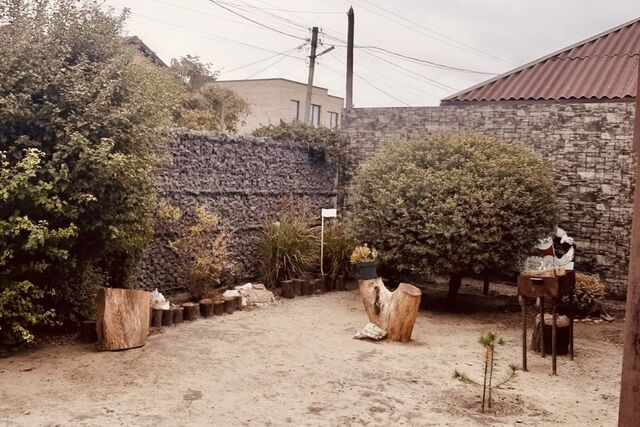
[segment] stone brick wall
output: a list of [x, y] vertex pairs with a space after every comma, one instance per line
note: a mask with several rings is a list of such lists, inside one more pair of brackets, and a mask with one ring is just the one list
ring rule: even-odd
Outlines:
[[519, 144], [542, 158], [551, 170], [557, 187], [562, 213], [561, 225], [577, 242], [576, 269], [598, 273], [605, 282], [610, 295], [623, 296], [626, 288], [633, 195], [633, 159], [632, 148], [634, 107], [632, 103], [577, 103], [573, 104], [496, 104], [440, 107], [368, 108], [345, 110], [341, 129], [350, 137], [348, 176], [352, 176], [360, 165], [375, 154], [395, 143], [436, 131], [470, 131], [490, 134], [512, 143]]
[[[255, 247], [255, 238], [262, 223], [292, 204], [319, 211], [320, 207], [329, 207], [333, 205], [335, 171], [331, 165], [309, 152], [305, 145], [272, 141], [259, 138], [220, 135], [200, 132], [176, 131], [171, 135], [170, 150], [172, 157], [170, 165], [163, 170], [158, 180], [159, 198], [188, 211], [203, 204], [220, 215], [233, 232], [230, 247], [232, 258], [243, 276], [247, 277], [255, 273], [257, 262]], [[143, 289], [157, 288], [165, 292], [179, 289], [184, 286], [183, 272], [175, 254], [167, 247], [167, 230], [157, 229], [156, 234], [140, 262], [134, 275], [134, 286]]]

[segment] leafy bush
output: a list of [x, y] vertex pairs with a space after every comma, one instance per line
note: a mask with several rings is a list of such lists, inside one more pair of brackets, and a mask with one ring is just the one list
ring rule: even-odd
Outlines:
[[258, 245], [260, 253], [260, 270], [265, 283], [271, 286], [279, 285], [281, 281], [302, 276], [319, 257], [320, 248], [317, 227], [312, 227], [307, 220], [299, 217], [284, 215], [277, 221], [270, 221], [265, 224], [258, 239]]
[[513, 269], [529, 254], [537, 241], [552, 230], [556, 222], [556, 212], [551, 184], [543, 163], [523, 149], [488, 136], [450, 133], [432, 135], [425, 138], [398, 144], [375, 157], [362, 168], [354, 179], [350, 202], [355, 234], [362, 241], [368, 242], [381, 251], [381, 261], [396, 272], [446, 275], [450, 277], [450, 297], [456, 296], [462, 276], [468, 274]]
[[370, 248], [367, 243], [362, 246], [359, 246], [354, 249], [350, 257], [350, 262], [354, 264], [361, 263], [371, 262], [375, 261], [378, 257], [378, 251], [374, 248]]
[[303, 142], [307, 144], [310, 150], [319, 151], [325, 153], [328, 160], [334, 162], [339, 162], [344, 154], [347, 142], [347, 138], [341, 134], [339, 130], [322, 127], [315, 127], [299, 122], [287, 123], [281, 120], [278, 125], [264, 125], [254, 130], [251, 135], [262, 137], [267, 137], [277, 141], [292, 141]]
[[179, 209], [164, 204], [159, 210], [159, 216], [170, 222], [173, 233], [179, 237], [169, 242], [169, 247], [178, 254], [186, 267], [187, 275], [186, 289], [197, 299], [202, 298], [208, 290], [218, 284], [223, 275], [229, 268], [227, 246], [229, 234], [221, 224], [220, 218], [216, 215], [207, 212], [205, 206], [199, 206], [190, 218], [185, 218]]
[[598, 277], [582, 273], [576, 272], [575, 297], [576, 310], [580, 314], [585, 315], [589, 315], [594, 313], [603, 312], [602, 304], [605, 297], [605, 287]]
[[350, 267], [350, 257], [353, 250], [356, 245], [354, 240], [345, 224], [336, 221], [332, 221], [325, 225], [324, 240], [324, 257], [325, 273], [335, 277], [342, 275], [346, 275]]
[[[126, 14], [115, 16], [94, 1], [78, 2], [73, 0], [9, 1], [0, 2], [0, 148], [3, 154], [6, 188], [13, 188], [0, 204], [1, 233], [0, 252], [10, 269], [1, 273], [3, 291], [26, 281], [34, 286], [20, 295], [35, 294], [45, 313], [55, 312], [57, 321], [72, 321], [87, 314], [92, 291], [86, 288], [89, 275], [96, 271], [113, 287], [128, 286], [131, 271], [151, 236], [151, 220], [155, 202], [154, 174], [162, 159], [164, 143], [156, 129], [171, 124], [171, 112], [180, 89], [177, 79], [168, 72], [137, 62], [133, 49], [124, 44], [121, 36]], [[36, 156], [38, 160], [27, 176], [19, 173], [25, 161], [33, 162]]]

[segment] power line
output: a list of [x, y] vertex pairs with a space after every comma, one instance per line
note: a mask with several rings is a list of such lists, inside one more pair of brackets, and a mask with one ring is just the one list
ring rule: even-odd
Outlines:
[[[288, 54], [281, 57], [277, 60], [271, 64], [247, 77], [246, 79], [249, 79], [276, 65], [277, 64], [288, 57]], [[289, 54], [291, 53], [295, 50], [303, 46], [305, 44], [298, 46], [288, 52]]]
[[[255, 9], [263, 10], [267, 11], [270, 10], [274, 10], [285, 11], [290, 13], [311, 14], [344, 14], [344, 12], [322, 11], [297, 10], [284, 9], [278, 8], [272, 7], [274, 8], [262, 8], [257, 6], [247, 5], [243, 7], [249, 7]], [[224, 2], [219, 2], [231, 6], [243, 6], [236, 3]]]
[[262, 23], [258, 21], [252, 19], [237, 12], [232, 9], [225, 6], [219, 2], [215, 0], [209, 0], [209, 2], [214, 4], [240, 17], [256, 24], [260, 26], [271, 30], [278, 33], [294, 38], [301, 40], [306, 40], [306, 39], [275, 28]]
[[[380, 6], [368, 0], [361, 0], [364, 2], [389, 14], [399, 18], [414, 25], [438, 36], [446, 40], [447, 41], [435, 39], [439, 41], [461, 49], [472, 51], [485, 57], [493, 59], [513, 66], [514, 64], [506, 60], [489, 53], [483, 51], [465, 43], [459, 41], [442, 33], [431, 29], [419, 23], [398, 14], [390, 10]], [[370, 9], [363, 7], [366, 10], [374, 14], [397, 24], [405, 26], [397, 21], [382, 15]], [[413, 28], [409, 28], [411, 30], [428, 37], [434, 39], [433, 36]], [[451, 43], [447, 43], [448, 40]]]
[[284, 51], [256, 61], [224, 71], [221, 71], [220, 74], [224, 74], [228, 73], [244, 68], [266, 61], [279, 56], [283, 56], [283, 58], [288, 57], [290, 53], [294, 51], [303, 47], [307, 43], [305, 43], [291, 49]]

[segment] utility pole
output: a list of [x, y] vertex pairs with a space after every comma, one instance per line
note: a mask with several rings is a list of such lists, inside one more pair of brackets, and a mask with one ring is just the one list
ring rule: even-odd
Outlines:
[[311, 108], [312, 92], [314, 75], [315, 67], [318, 33], [318, 27], [312, 27], [311, 48], [309, 58], [310, 61], [309, 66], [308, 80], [304, 113], [304, 123], [311, 124]]
[[634, 135], [635, 173], [634, 205], [630, 248], [629, 271], [624, 329], [624, 346], [621, 381], [621, 388], [618, 427], [628, 427], [637, 426], [640, 419], [640, 53], [638, 59], [638, 77], [636, 90]]
[[354, 12], [352, 6], [347, 13], [348, 20], [347, 49], [347, 58], [346, 81], [346, 95], [345, 108], [348, 109], [353, 108], [353, 71], [354, 37]]

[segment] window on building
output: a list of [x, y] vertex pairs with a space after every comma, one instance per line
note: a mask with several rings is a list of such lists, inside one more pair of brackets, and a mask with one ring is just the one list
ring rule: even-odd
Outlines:
[[300, 101], [294, 100], [290, 100], [289, 108], [291, 121], [294, 122], [299, 120]]
[[337, 112], [333, 112], [329, 111], [329, 128], [333, 129], [338, 127], [339, 114]]
[[315, 126], [319, 126], [320, 124], [320, 119], [321, 109], [320, 105], [312, 104], [311, 106], [311, 110], [310, 115], [311, 113], [310, 121], [311, 125]]

